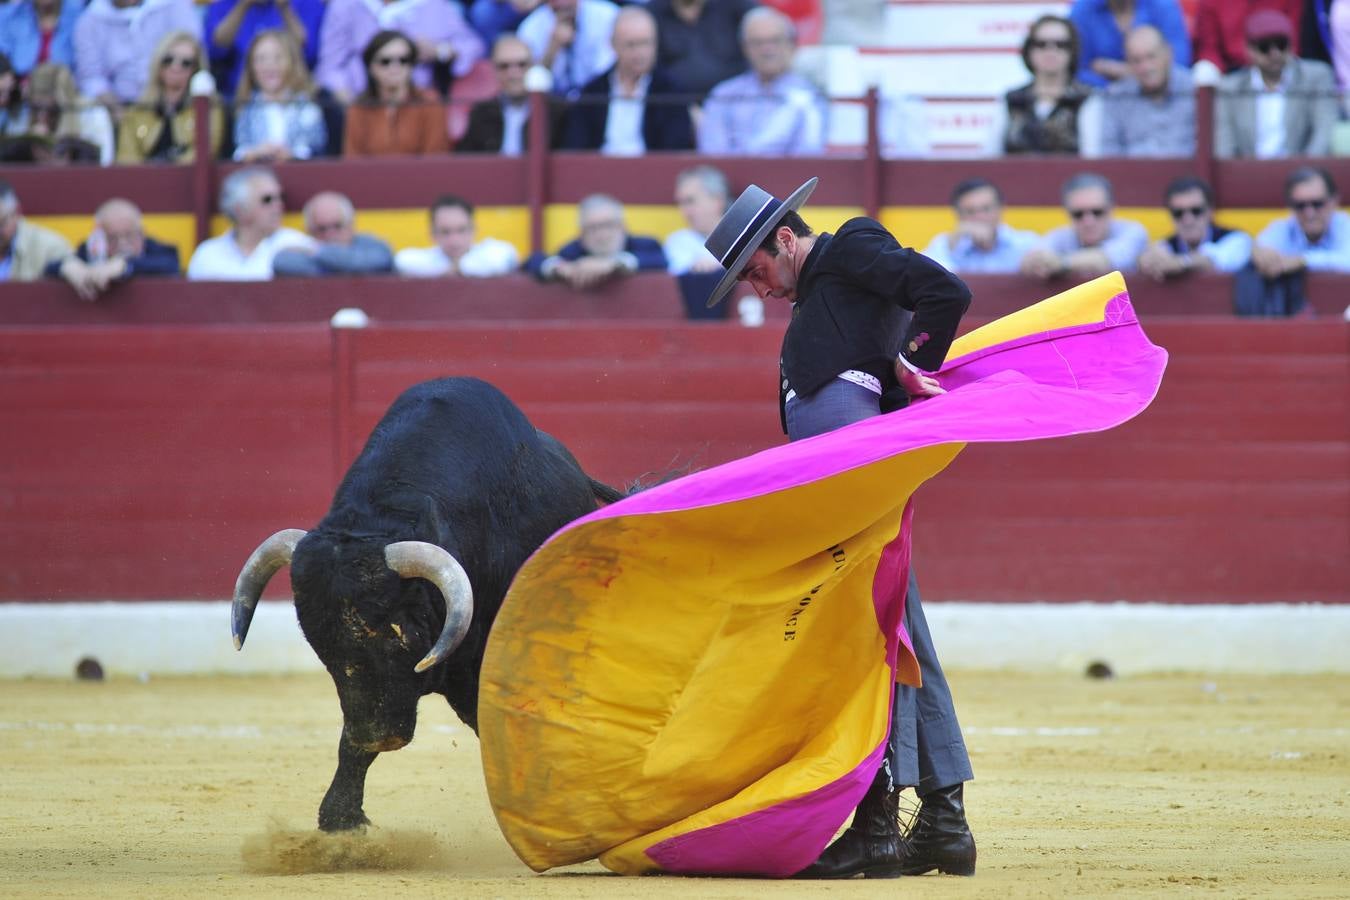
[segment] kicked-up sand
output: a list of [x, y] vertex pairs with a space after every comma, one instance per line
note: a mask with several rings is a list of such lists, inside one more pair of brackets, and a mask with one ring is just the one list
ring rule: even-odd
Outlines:
[[980, 855], [975, 878], [932, 875], [895, 881], [810, 882], [617, 877], [594, 863], [537, 876], [517, 860], [495, 826], [484, 788], [476, 740], [438, 697], [424, 698], [416, 741], [379, 758], [371, 769], [364, 809], [376, 826], [366, 836], [323, 836], [313, 829], [317, 808], [332, 775], [341, 720], [334, 689], [326, 676], [0, 682], [0, 897], [662, 897], [706, 898], [909, 897], [1350, 897], [1350, 681], [1342, 677], [1142, 676], [1095, 680], [1076, 675], [955, 672], [951, 679], [978, 777], [965, 792]]

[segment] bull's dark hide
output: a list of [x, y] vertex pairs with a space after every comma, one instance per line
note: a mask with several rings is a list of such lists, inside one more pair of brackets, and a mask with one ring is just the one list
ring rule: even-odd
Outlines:
[[[401, 395], [382, 418], [338, 488], [330, 511], [296, 546], [291, 563], [292, 584], [300, 627], [334, 679], [345, 718], [338, 771], [320, 812], [320, 826], [329, 829], [357, 827], [365, 822], [361, 807], [365, 769], [380, 751], [396, 749], [412, 739], [419, 696], [441, 692], [461, 719], [476, 731], [478, 676], [489, 630], [510, 582], [525, 559], [559, 528], [621, 494], [589, 478], [563, 444], [535, 428], [502, 392], [477, 378], [449, 378], [418, 384]], [[402, 578], [385, 564], [384, 547], [399, 541], [425, 541], [446, 549], [465, 569], [473, 590], [473, 619], [466, 637], [444, 662], [417, 674], [414, 667], [436, 640], [445, 619], [445, 604], [437, 588], [421, 578]]]

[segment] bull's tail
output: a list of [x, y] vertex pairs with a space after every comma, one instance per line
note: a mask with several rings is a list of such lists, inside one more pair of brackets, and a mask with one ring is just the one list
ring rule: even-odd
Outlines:
[[622, 499], [627, 495], [626, 493], [588, 476], [591, 490], [594, 497], [603, 504], [610, 504]]

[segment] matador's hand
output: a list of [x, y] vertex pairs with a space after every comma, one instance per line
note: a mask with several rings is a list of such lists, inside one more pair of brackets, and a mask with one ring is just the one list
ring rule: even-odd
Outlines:
[[920, 372], [913, 371], [898, 360], [895, 365], [897, 379], [911, 399], [918, 400], [947, 393], [936, 377]]

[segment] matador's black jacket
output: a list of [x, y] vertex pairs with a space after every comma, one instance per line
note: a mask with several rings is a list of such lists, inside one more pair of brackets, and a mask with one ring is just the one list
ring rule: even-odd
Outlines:
[[799, 273], [793, 316], [784, 337], [780, 360], [780, 417], [786, 433], [785, 401], [788, 389], [809, 397], [842, 372], [853, 369], [878, 377], [883, 389], [881, 412], [887, 412], [904, 406], [907, 399], [894, 374], [896, 356], [902, 356], [918, 369], [929, 371], [940, 369], [971, 299], [970, 289], [956, 276], [918, 251], [902, 247], [880, 223], [867, 217], [851, 218], [834, 234], [819, 234]]

